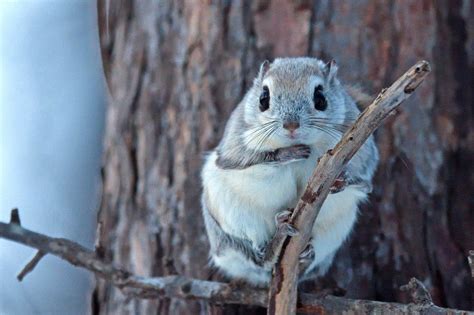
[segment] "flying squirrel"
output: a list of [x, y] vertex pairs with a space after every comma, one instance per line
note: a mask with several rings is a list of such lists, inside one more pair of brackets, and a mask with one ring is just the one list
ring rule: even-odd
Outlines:
[[[296, 58], [278, 58], [271, 63], [267, 61], [263, 62], [253, 84], [230, 116], [220, 143], [206, 158], [202, 171], [202, 211], [210, 244], [210, 260], [227, 278], [243, 280], [255, 286], [264, 287], [268, 285], [276, 258], [269, 255], [271, 239], [278, 228], [282, 228], [291, 236], [298, 232], [287, 221], [310, 178], [320, 157], [328, 150], [335, 146], [360, 113], [356, 103], [360, 100], [365, 103], [368, 98], [358, 90], [344, 87], [337, 78], [337, 66], [334, 61], [327, 63], [315, 58], [300, 57]], [[323, 204], [313, 228], [310, 242], [300, 256], [300, 279], [324, 275], [331, 265], [336, 252], [349, 235], [356, 221], [359, 203], [365, 201], [372, 188], [371, 181], [378, 163], [378, 152], [372, 135], [349, 162], [339, 179], [344, 185], [335, 186]]]

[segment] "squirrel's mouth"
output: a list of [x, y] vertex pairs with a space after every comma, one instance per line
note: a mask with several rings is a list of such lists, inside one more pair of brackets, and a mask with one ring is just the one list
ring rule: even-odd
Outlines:
[[292, 139], [292, 140], [301, 138], [302, 134], [302, 133], [299, 129], [295, 129], [293, 130], [284, 130], [286, 131], [285, 134], [287, 138]]

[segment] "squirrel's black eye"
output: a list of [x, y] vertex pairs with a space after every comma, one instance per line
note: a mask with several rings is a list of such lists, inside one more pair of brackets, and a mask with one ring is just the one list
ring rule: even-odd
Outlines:
[[267, 110], [269, 108], [270, 102], [270, 94], [269, 90], [267, 86], [264, 86], [261, 94], [259, 99], [260, 103], [259, 108], [262, 112]]
[[324, 111], [327, 107], [327, 102], [322, 92], [323, 88], [321, 85], [319, 85], [315, 88], [314, 93], [313, 99], [314, 101], [314, 105], [316, 110]]

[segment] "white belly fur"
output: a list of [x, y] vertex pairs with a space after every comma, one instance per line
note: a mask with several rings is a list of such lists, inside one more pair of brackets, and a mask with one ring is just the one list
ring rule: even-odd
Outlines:
[[296, 181], [289, 165], [280, 167], [265, 166], [261, 165], [253, 166], [243, 170], [222, 170], [215, 165], [216, 154], [212, 153], [209, 157], [204, 167], [203, 174], [203, 180], [206, 184], [212, 214], [226, 233], [251, 240], [256, 247], [269, 239], [275, 230], [274, 216], [278, 212], [292, 206], [297, 199]]
[[[295, 205], [299, 195], [304, 188], [314, 168], [316, 159], [315, 155], [308, 160], [277, 167], [260, 165], [250, 167], [243, 170], [221, 170], [215, 164], [216, 154], [212, 153], [208, 158], [203, 170], [203, 179], [206, 184], [210, 205], [213, 210], [212, 214], [225, 232], [231, 235], [250, 240], [256, 248], [260, 245], [269, 240], [275, 231], [274, 215], [278, 212]], [[356, 220], [358, 202], [366, 198], [366, 194], [355, 187], [350, 186], [338, 194], [329, 195], [322, 207], [313, 229], [312, 242], [316, 254], [315, 259], [310, 268], [315, 267], [333, 254], [341, 245], [349, 234]], [[243, 278], [256, 285], [264, 285], [268, 282], [271, 272], [257, 266], [240, 254], [230, 249], [212, 258], [215, 265], [231, 278]]]

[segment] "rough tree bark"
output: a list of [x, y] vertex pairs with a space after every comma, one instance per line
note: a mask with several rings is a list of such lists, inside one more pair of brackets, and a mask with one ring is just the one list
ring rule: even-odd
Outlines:
[[[317, 285], [336, 285], [346, 289], [348, 297], [407, 302], [410, 298], [397, 288], [414, 276], [423, 281], [437, 305], [472, 310], [469, 268], [466, 257], [474, 245], [471, 230], [474, 225], [473, 202], [474, 181], [471, 163], [474, 158], [473, 78], [474, 6], [471, 1], [291, 1], [108, 1], [98, 1], [104, 62], [111, 98], [108, 112], [104, 159], [104, 194], [99, 219], [104, 223], [100, 237], [105, 247], [104, 257], [142, 275], [158, 276], [176, 273], [206, 280], [211, 276], [206, 264], [208, 247], [200, 214], [199, 198], [200, 190], [199, 172], [203, 154], [217, 144], [227, 118], [255, 75], [260, 61], [278, 56], [308, 55], [336, 59], [345, 82], [358, 84], [372, 93], [378, 92], [419, 59], [428, 59], [434, 72], [408, 102], [375, 136], [382, 155], [371, 202], [362, 208], [358, 224], [351, 238], [339, 252], [328, 276]], [[151, 313], [168, 314], [205, 312], [210, 307], [203, 303], [178, 300], [128, 300], [117, 290], [99, 280], [94, 299], [94, 311], [106, 314]], [[229, 307], [218, 311], [248, 313], [248, 309]], [[306, 289], [314, 289], [315, 283], [309, 283]]]

